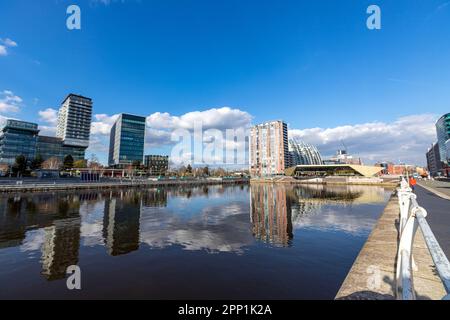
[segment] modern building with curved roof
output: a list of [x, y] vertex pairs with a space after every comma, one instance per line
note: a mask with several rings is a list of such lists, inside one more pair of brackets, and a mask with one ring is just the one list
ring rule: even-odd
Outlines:
[[322, 165], [323, 163], [322, 158], [317, 148], [313, 145], [306, 143], [299, 139], [294, 138], [289, 140], [290, 165], [290, 166], [303, 165]]

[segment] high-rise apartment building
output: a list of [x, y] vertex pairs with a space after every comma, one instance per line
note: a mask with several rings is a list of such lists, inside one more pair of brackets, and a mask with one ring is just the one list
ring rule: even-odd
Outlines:
[[436, 125], [436, 129], [439, 148], [440, 156], [441, 161], [445, 163], [445, 164], [449, 164], [448, 157], [449, 159], [450, 155], [447, 154], [446, 143], [450, 138], [450, 113], [448, 113], [444, 115], [437, 121]]
[[121, 114], [111, 128], [109, 152], [109, 165], [113, 166], [120, 165], [129, 165], [136, 161], [142, 163], [144, 155], [145, 132], [146, 122], [146, 118], [144, 117], [127, 114]]
[[69, 94], [63, 102], [59, 110], [56, 136], [62, 139], [64, 145], [83, 147], [87, 148], [89, 145], [90, 132], [92, 116], [92, 100], [89, 98], [73, 94]]
[[264, 176], [283, 175], [289, 164], [289, 156], [288, 135], [287, 124], [282, 121], [272, 121], [257, 125], [251, 128], [250, 139], [250, 150], [249, 154], [250, 158], [250, 174], [253, 176]]

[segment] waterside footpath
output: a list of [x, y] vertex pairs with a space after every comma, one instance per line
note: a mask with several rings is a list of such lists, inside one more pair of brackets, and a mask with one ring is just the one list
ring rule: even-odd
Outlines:
[[137, 179], [133, 180], [127, 179], [117, 180], [110, 179], [106, 181], [94, 182], [82, 182], [76, 179], [68, 179], [66, 182], [64, 179], [60, 179], [49, 181], [32, 181], [34, 180], [22, 181], [18, 180], [10, 183], [0, 183], [0, 192], [4, 193], [21, 192], [34, 192], [57, 191], [96, 189], [112, 189], [119, 188], [142, 187], [175, 186], [192, 186], [242, 184], [248, 184], [249, 179], [241, 178], [222, 178], [211, 178], [209, 179], [169, 179], [159, 180]]
[[373, 186], [380, 186], [390, 188], [394, 188], [398, 186], [399, 182], [399, 178], [395, 177], [391, 178], [377, 178], [355, 177], [344, 177], [340, 176], [330, 177], [309, 178], [296, 179], [291, 177], [279, 176], [281, 177], [261, 178], [252, 178], [251, 181], [252, 184], [265, 183], [297, 184], [328, 185], [350, 185]]
[[[400, 209], [398, 197], [394, 194], [387, 205], [377, 224], [368, 239], [353, 265], [336, 296], [336, 300], [393, 300], [397, 298], [396, 289], [396, 265], [399, 240], [398, 222]], [[414, 241], [413, 256], [417, 267], [414, 271], [414, 286], [418, 300], [440, 300], [446, 293], [441, 280], [436, 272], [434, 263], [428, 250], [422, 233], [419, 228]]]

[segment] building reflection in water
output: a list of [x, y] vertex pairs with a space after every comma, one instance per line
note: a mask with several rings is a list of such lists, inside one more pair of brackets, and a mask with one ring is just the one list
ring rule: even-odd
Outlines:
[[[386, 193], [383, 187], [345, 186], [303, 185], [299, 186], [263, 184], [252, 184], [250, 188], [250, 205], [253, 236], [259, 240], [281, 246], [289, 246], [293, 238], [293, 231], [294, 227], [313, 225], [319, 228], [329, 229], [333, 228], [351, 232], [357, 232], [369, 228], [373, 225], [374, 219], [361, 217], [357, 219], [343, 211], [338, 212], [334, 209], [324, 210], [323, 205], [331, 205], [331, 207], [381, 203], [385, 202]], [[323, 218], [316, 218], [310, 219], [314, 216], [320, 216]]]
[[289, 246], [293, 237], [293, 233], [290, 204], [287, 200], [285, 185], [275, 187], [271, 185], [262, 184], [260, 185], [252, 185], [250, 191], [250, 198], [252, 229], [254, 237], [265, 242], [277, 245], [285, 246]]
[[158, 208], [167, 206], [167, 190], [160, 188], [155, 188], [142, 191], [131, 190], [115, 192], [110, 192], [109, 196], [105, 200], [103, 222], [103, 232], [104, 243], [109, 254], [113, 256], [123, 255], [139, 249], [140, 237], [140, 220], [142, 206], [147, 208], [156, 207]]
[[141, 200], [136, 192], [123, 191], [116, 194], [111, 193], [111, 197], [105, 200], [105, 205], [103, 223], [103, 232], [104, 242], [108, 252], [110, 255], [115, 256], [126, 254], [139, 249], [139, 234], [140, 222]]
[[153, 188], [155, 189], [151, 189], [144, 191], [146, 192], [142, 192], [142, 206], [145, 207], [167, 207], [167, 190], [163, 188]]
[[77, 265], [79, 252], [81, 217], [75, 217], [77, 218], [72, 218], [55, 221], [53, 226], [44, 228], [45, 238], [42, 248], [42, 274], [49, 280], [65, 279], [67, 266]]

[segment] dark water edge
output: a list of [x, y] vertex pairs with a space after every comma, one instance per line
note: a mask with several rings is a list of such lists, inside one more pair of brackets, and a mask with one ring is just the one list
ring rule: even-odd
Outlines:
[[[380, 187], [346, 186], [306, 186], [240, 185], [235, 186], [169, 187], [117, 190], [113, 191], [63, 192], [0, 196], [0, 299], [20, 298], [61, 299], [92, 298], [180, 299], [333, 299], [352, 264], [380, 215], [391, 192]], [[71, 265], [79, 265], [82, 272], [82, 290], [70, 292], [66, 287], [66, 268]]]

